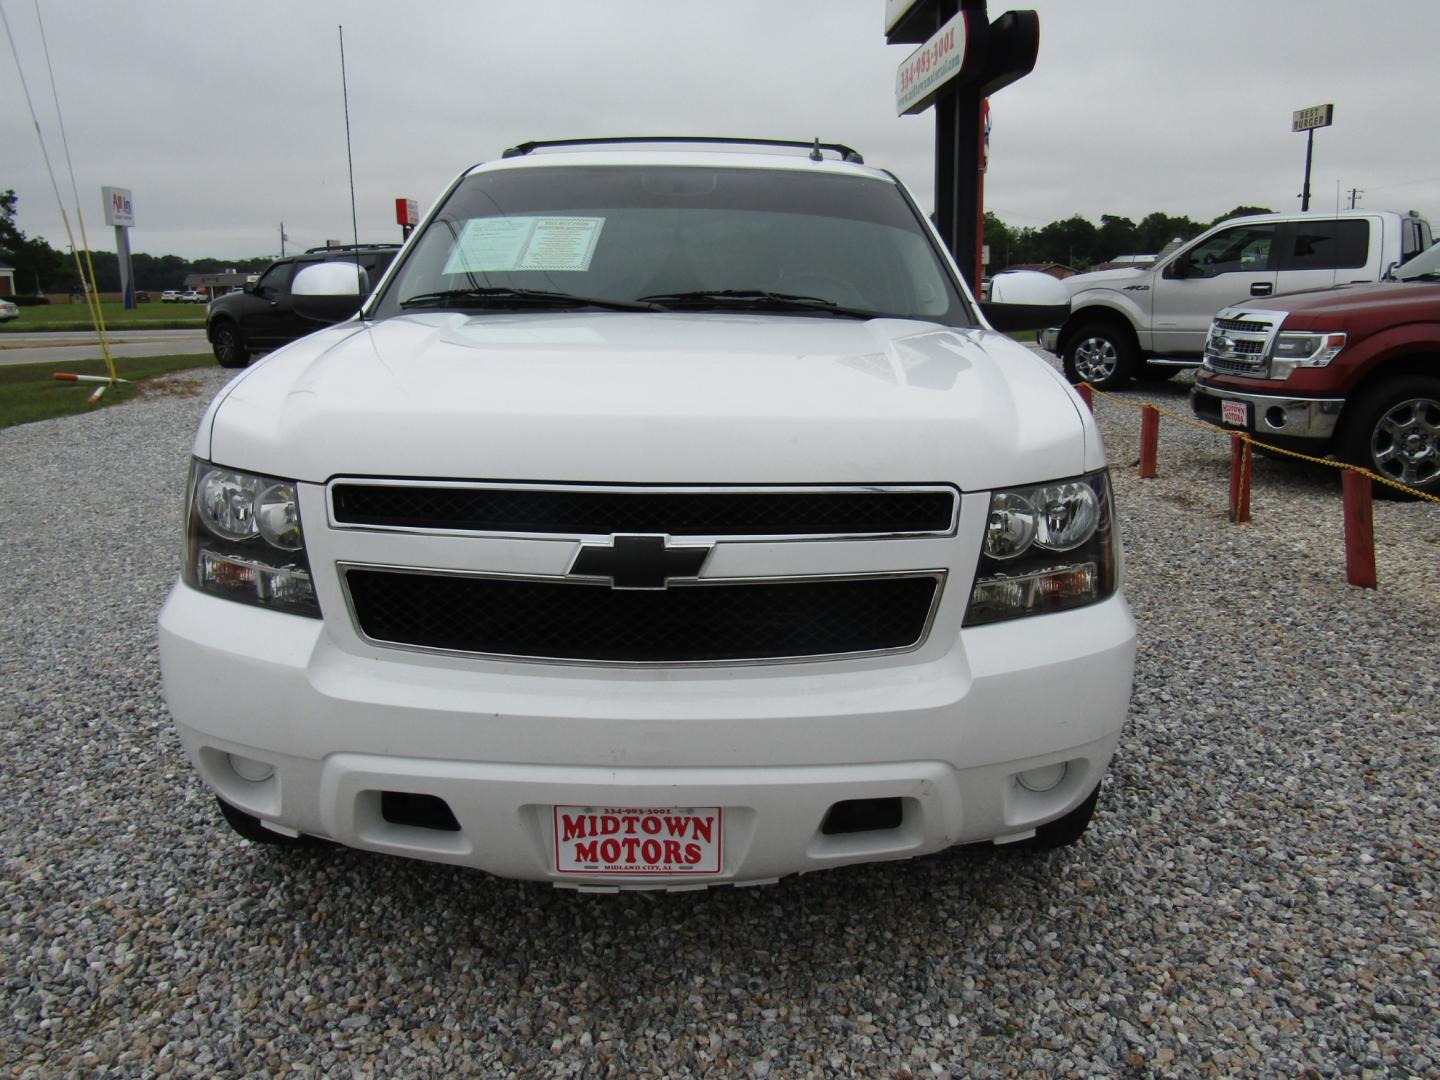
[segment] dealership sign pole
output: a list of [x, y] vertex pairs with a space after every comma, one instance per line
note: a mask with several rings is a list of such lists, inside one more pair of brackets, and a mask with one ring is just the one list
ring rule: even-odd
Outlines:
[[395, 198], [396, 220], [402, 229], [402, 241], [407, 240], [419, 222], [419, 208], [416, 200], [402, 197]]
[[1301, 212], [1309, 211], [1310, 199], [1310, 182], [1313, 151], [1313, 138], [1315, 129], [1330, 126], [1333, 121], [1333, 103], [1296, 110], [1292, 115], [1292, 132], [1306, 131], [1307, 135], [1307, 145], [1304, 178], [1301, 196], [1302, 201]]
[[133, 203], [130, 190], [107, 186], [102, 188], [105, 223], [115, 226], [117, 258], [123, 305], [126, 310], [135, 308], [135, 293], [128, 233], [128, 228], [134, 225]]
[[1039, 43], [1039, 19], [1033, 11], [1008, 12], [990, 23], [985, 0], [886, 0], [885, 31], [889, 44], [918, 44], [896, 72], [896, 106], [898, 115], [915, 114], [934, 105], [936, 121], [935, 164], [935, 221], [938, 232], [977, 296], [982, 270], [982, 176], [985, 156], [984, 99], [1033, 70]]

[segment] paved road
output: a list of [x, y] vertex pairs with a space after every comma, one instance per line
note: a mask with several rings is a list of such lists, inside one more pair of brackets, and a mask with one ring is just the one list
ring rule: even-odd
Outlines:
[[[7, 364], [52, 361], [71, 361], [102, 357], [97, 335], [92, 331], [36, 333], [8, 332], [0, 336], [0, 364]], [[111, 354], [120, 357], [140, 357], [162, 355], [209, 354], [210, 348], [203, 329], [161, 330], [126, 330], [110, 331]]]

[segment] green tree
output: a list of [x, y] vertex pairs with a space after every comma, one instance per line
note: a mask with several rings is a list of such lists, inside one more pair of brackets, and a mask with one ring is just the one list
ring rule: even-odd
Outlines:
[[69, 280], [75, 275], [66, 272], [66, 263], [63, 253], [51, 248], [42, 238], [28, 239], [16, 224], [18, 196], [12, 188], [0, 193], [0, 262], [6, 262], [15, 269], [15, 291], [23, 293], [69, 287]]
[[1240, 205], [1225, 213], [1218, 216], [1210, 222], [1210, 227], [1223, 221], [1234, 218], [1274, 213], [1273, 209], [1254, 206]]
[[1122, 254], [1136, 254], [1137, 228], [1132, 220], [1116, 215], [1102, 214], [1098, 240], [1101, 260], [1108, 260]]
[[1187, 217], [1175, 217], [1159, 212], [1153, 212], [1142, 219], [1137, 228], [1137, 246], [1145, 253], [1157, 253], [1175, 239], [1188, 240], [1208, 227]]
[[1099, 231], [1093, 223], [1077, 214], [1063, 220], [1052, 222], [1039, 230], [1037, 235], [1039, 258], [1031, 261], [1054, 262], [1080, 269], [1087, 267], [1105, 256], [1099, 255]]

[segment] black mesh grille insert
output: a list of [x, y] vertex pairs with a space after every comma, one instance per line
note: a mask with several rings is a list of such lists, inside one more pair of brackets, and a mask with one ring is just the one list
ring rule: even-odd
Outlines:
[[627, 533], [716, 536], [837, 535], [949, 532], [956, 496], [950, 491], [914, 490], [851, 491], [639, 492], [534, 488], [512, 489], [364, 484], [344, 481], [332, 487], [335, 520], [344, 524], [443, 530], [580, 535]]
[[894, 578], [838, 578], [768, 583], [684, 585], [658, 591], [615, 590], [603, 585], [422, 574], [351, 567], [345, 572], [359, 628], [371, 640], [414, 646], [516, 657], [639, 662], [685, 662], [807, 657], [897, 649], [918, 644], [940, 581], [932, 575]]

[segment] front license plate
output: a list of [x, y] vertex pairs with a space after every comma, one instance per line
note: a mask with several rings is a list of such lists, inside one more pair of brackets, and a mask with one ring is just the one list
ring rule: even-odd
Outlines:
[[555, 865], [557, 872], [573, 874], [700, 875], [720, 873], [722, 863], [723, 814], [720, 807], [638, 808], [557, 805], [553, 807]]
[[1241, 401], [1221, 400], [1221, 419], [1223, 424], [1231, 426], [1248, 427], [1248, 403]]

